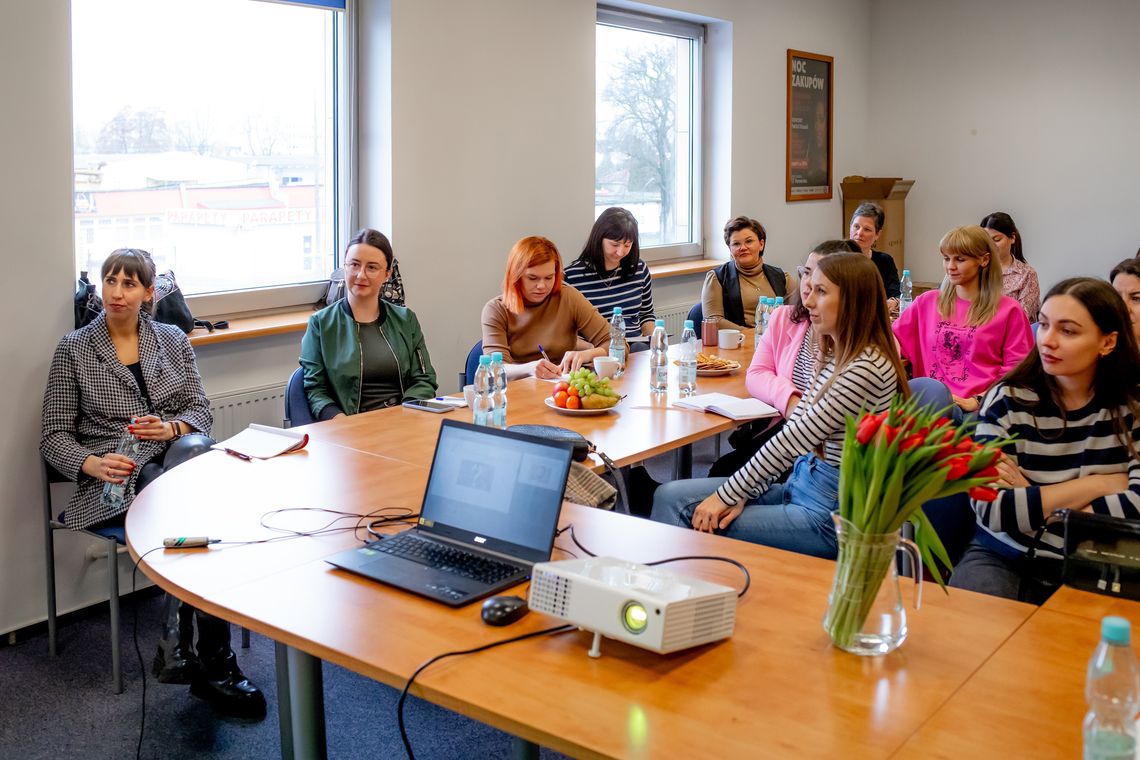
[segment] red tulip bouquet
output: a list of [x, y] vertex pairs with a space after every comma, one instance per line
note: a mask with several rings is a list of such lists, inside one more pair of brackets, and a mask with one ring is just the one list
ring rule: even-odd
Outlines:
[[[965, 492], [975, 499], [992, 501], [998, 495], [992, 486], [999, 473], [994, 465], [1008, 439], [992, 440], [980, 445], [971, 439], [972, 423], [954, 425], [947, 417], [919, 406], [918, 402], [897, 396], [887, 411], [848, 419], [840, 473], [838, 514], [841, 537], [836, 578], [825, 626], [835, 643], [845, 648], [863, 626], [884, 578], [895, 559], [895, 537], [906, 521], [916, 525], [915, 542], [924, 564], [943, 588], [942, 568], [951, 569], [950, 559], [942, 543], [921, 507], [926, 501]], [[844, 532], [849, 537], [888, 537], [886, 550], [869, 548], [867, 542], [844, 540]]]

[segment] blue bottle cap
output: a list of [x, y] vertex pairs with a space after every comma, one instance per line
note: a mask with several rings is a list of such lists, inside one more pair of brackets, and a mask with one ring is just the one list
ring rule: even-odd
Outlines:
[[665, 323], [664, 319], [656, 319], [655, 322], [655, 327], [664, 327]]
[[1116, 616], [1107, 616], [1102, 619], [1101, 630], [1101, 638], [1111, 644], [1126, 646], [1130, 644], [1130, 624], [1128, 620], [1124, 618]]
[[503, 359], [503, 353], [497, 351], [492, 353], [491, 358], [492, 362], [497, 362], [502, 363]]
[[492, 360], [491, 356], [485, 355], [479, 357], [479, 364], [485, 366], [489, 366]]
[[613, 315], [615, 316], [619, 316], [623, 314], [622, 307], [618, 306], [613, 307]]
[[902, 273], [902, 276], [909, 276], [909, 269], [904, 269]]
[[684, 329], [695, 329], [693, 320], [688, 320], [688, 319], [684, 321]]

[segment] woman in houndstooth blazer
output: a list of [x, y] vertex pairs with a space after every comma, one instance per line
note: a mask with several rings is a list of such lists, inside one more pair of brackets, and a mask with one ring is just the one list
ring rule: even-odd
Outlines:
[[[41, 451], [48, 462], [78, 485], [64, 515], [64, 523], [73, 529], [121, 525], [135, 494], [166, 469], [209, 449], [212, 417], [189, 340], [179, 328], [152, 320], [155, 267], [148, 253], [134, 249], [118, 249], [103, 262], [101, 279], [104, 312], [88, 325], [65, 336], [58, 345], [49, 372], [43, 405]], [[241, 673], [229, 642], [228, 622], [195, 610], [170, 596], [164, 629], [152, 670], [160, 682], [190, 683], [192, 692], [226, 714], [249, 718], [264, 718], [266, 707], [262, 692]], [[106, 482], [126, 484], [122, 503], [105, 503], [102, 494]], [[133, 459], [117, 452], [119, 441], [130, 434], [139, 446]], [[197, 654], [192, 643], [195, 619], [198, 627]]]

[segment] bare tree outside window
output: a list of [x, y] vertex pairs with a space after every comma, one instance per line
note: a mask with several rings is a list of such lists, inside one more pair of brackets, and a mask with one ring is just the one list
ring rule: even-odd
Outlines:
[[608, 206], [625, 206], [638, 218], [643, 247], [693, 242], [693, 40], [600, 24], [596, 27], [598, 53], [595, 204], [597, 215]]

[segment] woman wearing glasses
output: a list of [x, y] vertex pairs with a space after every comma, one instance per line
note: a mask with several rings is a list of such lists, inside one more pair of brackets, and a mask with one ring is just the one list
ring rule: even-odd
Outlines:
[[345, 255], [346, 297], [311, 315], [301, 346], [300, 364], [303, 370], [305, 392], [314, 417], [321, 421], [395, 405], [406, 400], [432, 398], [437, 392], [436, 378], [417, 317], [410, 309], [394, 305], [381, 298], [382, 285], [388, 280], [393, 259], [392, 247], [386, 236], [376, 230], [362, 229], [350, 240]]
[[787, 297], [793, 290], [792, 277], [778, 268], [764, 263], [766, 233], [759, 221], [742, 215], [729, 221], [724, 228], [724, 239], [732, 257], [729, 261], [706, 274], [701, 296], [703, 314], [706, 319], [714, 317], [718, 319], [720, 329], [742, 329], [754, 327], [754, 314], [760, 297]]

